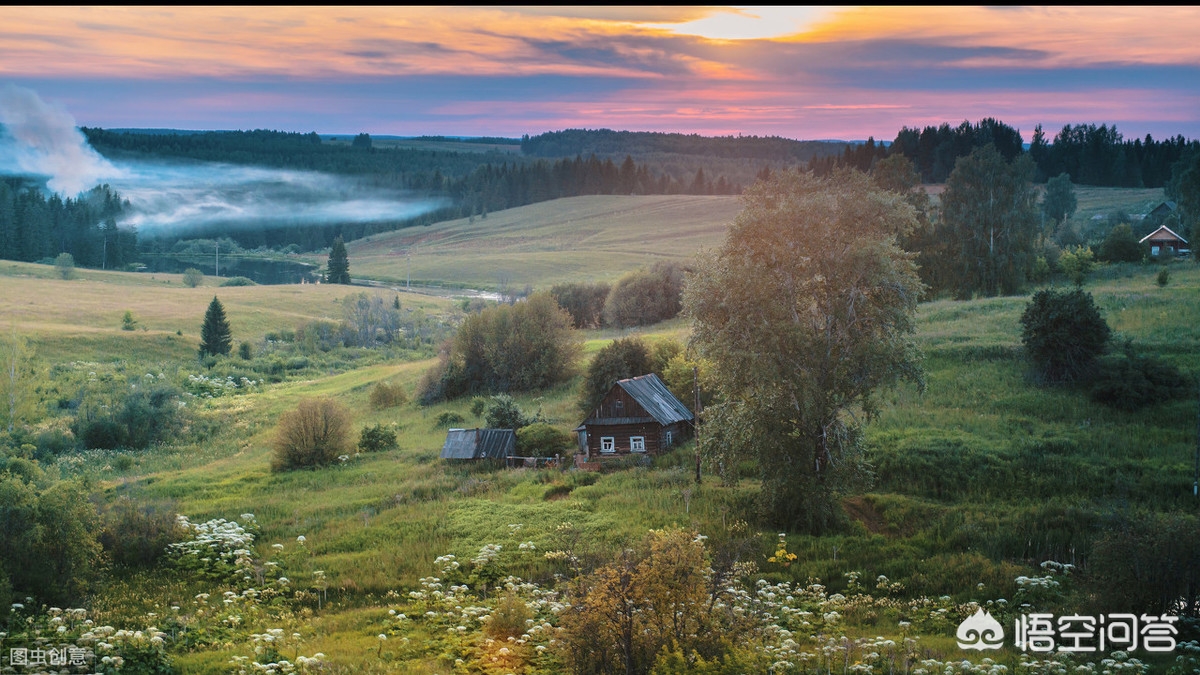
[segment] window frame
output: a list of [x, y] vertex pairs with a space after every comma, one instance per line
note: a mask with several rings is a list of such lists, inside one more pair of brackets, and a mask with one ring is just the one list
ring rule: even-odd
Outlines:
[[[646, 451], [645, 436], [630, 436], [630, 452], [645, 453]], [[640, 450], [638, 446], [638, 445], [640, 445]]]
[[600, 439], [600, 452], [603, 454], [615, 454], [616, 450], [615, 441], [615, 436], [602, 436]]

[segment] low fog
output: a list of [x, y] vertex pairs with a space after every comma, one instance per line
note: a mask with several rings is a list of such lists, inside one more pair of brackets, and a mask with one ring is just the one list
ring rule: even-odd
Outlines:
[[403, 191], [365, 187], [345, 177], [318, 173], [203, 162], [162, 162], [107, 160], [90, 147], [67, 110], [43, 102], [34, 91], [6, 84], [0, 91], [0, 175], [27, 176], [44, 181], [47, 189], [68, 198], [107, 182], [132, 206], [119, 224], [150, 234], [216, 225], [233, 228], [272, 225], [392, 221], [414, 217], [443, 205], [444, 201], [416, 198]]

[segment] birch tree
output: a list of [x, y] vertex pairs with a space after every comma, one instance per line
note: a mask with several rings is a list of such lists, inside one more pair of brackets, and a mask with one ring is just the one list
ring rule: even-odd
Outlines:
[[879, 189], [863, 174], [844, 170], [825, 180], [793, 171], [780, 173], [746, 190], [743, 209], [719, 250], [702, 257], [695, 273], [688, 275], [683, 302], [693, 321], [693, 341], [701, 356], [713, 362], [723, 401], [704, 413], [704, 452], [719, 465], [730, 466], [742, 457], [756, 458], [762, 482], [761, 503], [766, 516], [779, 526], [820, 532], [838, 518], [837, 496], [864, 484], [869, 475], [862, 455], [860, 423], [873, 412], [872, 394], [903, 379], [921, 382], [919, 354], [911, 339], [916, 303], [923, 289], [912, 256], [896, 246], [896, 239], [916, 226], [915, 210], [900, 195]]
[[0, 376], [0, 405], [2, 405], [3, 421], [7, 431], [12, 432], [19, 421], [31, 413], [35, 403], [33, 394], [35, 375], [33, 364], [34, 351], [24, 336], [18, 336], [14, 330], [5, 338], [0, 338], [0, 363], [3, 367], [3, 372]]

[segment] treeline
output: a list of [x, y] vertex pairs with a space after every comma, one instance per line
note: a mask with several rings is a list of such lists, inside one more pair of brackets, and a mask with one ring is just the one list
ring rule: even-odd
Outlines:
[[49, 196], [17, 179], [0, 179], [0, 258], [32, 262], [53, 258], [61, 253], [70, 253], [78, 266], [119, 268], [137, 260], [137, 233], [131, 229], [117, 227], [116, 222], [128, 204], [107, 185], [98, 186], [76, 199]]
[[954, 169], [957, 160], [990, 143], [1007, 162], [1027, 153], [1034, 162], [1034, 179], [1040, 183], [1066, 172], [1075, 184], [1109, 187], [1164, 187], [1171, 178], [1173, 165], [1191, 153], [1200, 152], [1200, 141], [1184, 139], [1183, 135], [1157, 142], [1149, 133], [1144, 139], [1125, 140], [1114, 125], [1067, 125], [1050, 141], [1040, 125], [1036, 126], [1030, 146], [1026, 152], [1019, 130], [993, 118], [987, 118], [975, 124], [965, 121], [955, 128], [946, 123], [921, 129], [902, 127], [890, 146], [870, 139], [863, 144], [845, 146], [841, 154], [812, 159], [808, 167], [819, 175], [827, 175], [837, 166], [847, 166], [868, 172], [876, 162], [894, 154], [902, 154], [915, 165], [924, 183], [944, 183]]
[[142, 134], [83, 127], [83, 132], [92, 146], [106, 156], [121, 156], [133, 153], [162, 158], [183, 158], [213, 162], [223, 162], [371, 177], [374, 184], [422, 191], [441, 192], [447, 180], [467, 175], [482, 163], [512, 161], [512, 154], [497, 152], [457, 152], [415, 148], [380, 148], [372, 146], [370, 142], [354, 144], [326, 143], [314, 132], [305, 134], [264, 130], [242, 131], [221, 131], [187, 134]]
[[565, 197], [588, 195], [626, 195], [671, 194], [726, 195], [739, 194], [743, 187], [722, 175], [714, 178], [700, 167], [689, 180], [680, 180], [664, 172], [656, 172], [647, 164], [639, 164], [627, 155], [619, 166], [610, 158], [602, 160], [591, 154], [586, 160], [581, 156], [551, 162], [540, 160], [530, 164], [487, 164], [479, 167], [469, 175], [448, 185], [448, 193], [460, 206], [461, 215], [481, 215], [488, 212]]
[[665, 153], [730, 158], [745, 158], [801, 164], [817, 157], [836, 154], [844, 144], [840, 142], [818, 141], [801, 141], [779, 137], [739, 136], [709, 137], [676, 133], [619, 131], [607, 129], [568, 129], [522, 137], [521, 148], [524, 154], [537, 157], [558, 157], [594, 154], [601, 156], [640, 155], [651, 153]]

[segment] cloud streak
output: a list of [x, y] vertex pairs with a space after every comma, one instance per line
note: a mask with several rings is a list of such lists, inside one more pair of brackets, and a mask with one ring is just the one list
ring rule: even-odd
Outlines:
[[[983, 114], [1038, 119], [1049, 127], [1068, 122], [1116, 122], [1131, 133], [1200, 135], [1200, 105], [1182, 119], [1174, 111], [1194, 103], [1200, 87], [1200, 11], [1192, 7], [1160, 8], [790, 8], [443, 8], [317, 7], [254, 9], [223, 7], [70, 9], [10, 7], [0, 31], [0, 77], [54, 92], [91, 125], [208, 128], [267, 127], [301, 131], [515, 135], [571, 126], [633, 128], [708, 133], [744, 132], [855, 138], [889, 133], [934, 113], [940, 121], [959, 121], [986, 101], [999, 106]], [[1104, 98], [1117, 90], [1142, 101], [1140, 108]], [[1096, 119], [1094, 112], [1121, 108], [1122, 118]], [[853, 117], [830, 117], [831, 110], [857, 110]], [[1014, 111], [1012, 93], [1028, 108]], [[1075, 110], [1063, 110], [1066, 101], [1080, 102]], [[115, 87], [123, 96], [99, 96]], [[940, 115], [924, 102], [937, 101]]]

